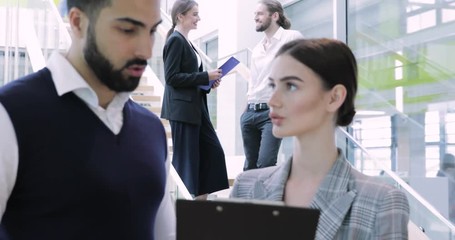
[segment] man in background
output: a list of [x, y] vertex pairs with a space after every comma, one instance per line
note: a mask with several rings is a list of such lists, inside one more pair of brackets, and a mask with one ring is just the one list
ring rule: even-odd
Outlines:
[[255, 11], [256, 32], [264, 32], [265, 36], [253, 49], [251, 61], [251, 78], [248, 82], [247, 103], [246, 110], [242, 115], [240, 120], [245, 156], [244, 170], [266, 167], [276, 165], [278, 152], [281, 144], [281, 139], [277, 138], [272, 135], [272, 123], [269, 114], [269, 108], [267, 103], [272, 94], [272, 90], [269, 86], [269, 75], [272, 61], [279, 48], [286, 43], [292, 40], [303, 37], [300, 32], [293, 30], [289, 30], [291, 24], [284, 14], [283, 8], [280, 2], [275, 0], [260, 0]]
[[448, 201], [449, 209], [449, 220], [453, 223], [455, 223], [455, 157], [454, 155], [450, 153], [446, 153], [440, 162], [440, 168], [437, 173], [438, 178], [439, 177], [447, 177], [448, 183], [448, 193], [449, 197]]
[[151, 56], [157, 26], [161, 22], [159, 0], [68, 0], [68, 20], [71, 27], [72, 45], [66, 54], [54, 53], [50, 58], [45, 68], [6, 85], [0, 89], [0, 203], [1, 230], [13, 240], [32, 239], [60, 240], [101, 239], [129, 239], [158, 240], [175, 238], [175, 216], [172, 203], [165, 186], [169, 164], [167, 160], [167, 141], [163, 125], [158, 117], [130, 99], [130, 92], [135, 90]]

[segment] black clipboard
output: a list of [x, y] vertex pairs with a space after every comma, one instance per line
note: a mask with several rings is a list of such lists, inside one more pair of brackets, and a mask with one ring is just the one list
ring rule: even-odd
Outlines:
[[320, 211], [316, 209], [291, 207], [259, 201], [234, 201], [214, 200], [210, 201], [190, 200], [177, 199], [176, 203], [177, 225], [177, 240], [245, 240], [271, 240], [282, 239], [291, 240], [314, 239], [319, 218]]

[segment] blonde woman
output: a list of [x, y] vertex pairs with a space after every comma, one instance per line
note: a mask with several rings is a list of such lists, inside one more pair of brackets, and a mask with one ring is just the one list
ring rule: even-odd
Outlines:
[[163, 54], [165, 77], [166, 82], [162, 108], [161, 117], [170, 120], [173, 142], [173, 165], [191, 194], [197, 199], [205, 200], [209, 194], [229, 187], [224, 152], [215, 131], [210, 119], [207, 104], [207, 95], [211, 90], [203, 90], [200, 86], [209, 84], [209, 80], [216, 80], [212, 88], [218, 87], [221, 70], [217, 69], [204, 72], [201, 58], [188, 37], [190, 31], [196, 29], [200, 19], [198, 5], [194, 0], [177, 0], [173, 6], [171, 14], [173, 25], [169, 31]]

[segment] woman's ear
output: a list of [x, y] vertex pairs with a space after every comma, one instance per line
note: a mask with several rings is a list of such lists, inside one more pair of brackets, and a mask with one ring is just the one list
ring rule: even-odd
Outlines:
[[183, 14], [179, 13], [181, 14], [177, 14], [177, 18], [176, 21], [177, 19], [176, 23], [181, 22], [182, 18], [183, 18]]
[[331, 112], [336, 112], [344, 102], [346, 97], [347, 92], [346, 87], [340, 84], [336, 84], [330, 91], [330, 102], [329, 100], [328, 110]]

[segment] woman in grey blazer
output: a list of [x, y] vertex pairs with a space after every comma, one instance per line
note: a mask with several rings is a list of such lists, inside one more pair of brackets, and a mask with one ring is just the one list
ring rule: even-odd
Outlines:
[[198, 13], [198, 4], [191, 0], [176, 0], [173, 6], [171, 14], [173, 26], [169, 31], [163, 53], [165, 76], [166, 83], [162, 106], [161, 117], [170, 120], [173, 144], [173, 165], [191, 194], [198, 199], [206, 199], [208, 193], [215, 192], [229, 187], [224, 152], [209, 117], [206, 95], [211, 91], [199, 87], [209, 84], [209, 80], [216, 80], [212, 88], [216, 88], [219, 84], [219, 79], [221, 75], [221, 70], [204, 71], [200, 56], [188, 38], [189, 31], [197, 28], [197, 24], [200, 19]]
[[346, 160], [341, 150], [336, 147], [335, 138], [336, 126], [349, 126], [355, 114], [354, 101], [357, 89], [357, 67], [355, 57], [349, 48], [340, 41], [328, 39], [299, 39], [284, 45], [279, 51], [274, 61], [269, 85], [275, 90], [269, 102], [270, 114], [273, 124], [273, 134], [277, 137], [293, 136], [295, 140], [292, 158], [278, 166], [242, 172], [237, 178], [230, 196], [236, 198], [257, 199], [281, 201], [290, 206], [317, 208], [321, 213], [315, 239], [408, 239], [407, 226], [409, 218], [409, 206], [405, 193], [372, 177], [363, 174], [354, 169]]

